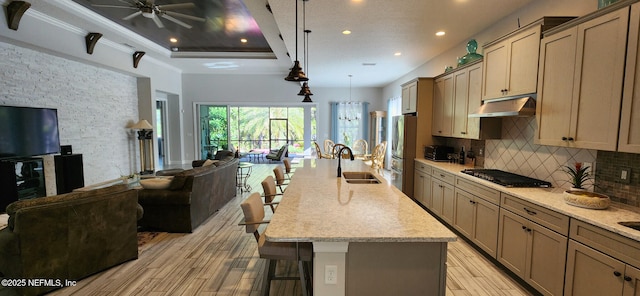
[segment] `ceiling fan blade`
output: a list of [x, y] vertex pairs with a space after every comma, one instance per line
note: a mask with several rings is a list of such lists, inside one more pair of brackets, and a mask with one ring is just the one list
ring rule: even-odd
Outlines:
[[159, 19], [157, 15], [154, 14], [152, 19], [158, 27], [159, 28], [164, 28], [164, 26], [160, 19]]
[[160, 15], [164, 18], [169, 20], [177, 24], [187, 28], [190, 29], [192, 28], [192, 26], [181, 21], [172, 17], [171, 16], [166, 14], [164, 14]]
[[132, 9], [136, 10], [139, 8], [128, 6], [122, 6], [112, 5], [108, 5], [92, 4], [93, 7], [97, 7], [112, 8]]
[[131, 14], [123, 18], [123, 20], [129, 20], [133, 18], [142, 14], [141, 10], [136, 12]]
[[206, 20], [206, 19], [190, 15], [169, 11], [163, 11], [164, 14], [172, 16], [185, 18], [197, 21], [205, 22]]
[[177, 4], [169, 4], [159, 5], [155, 6], [157, 7], [161, 10], [175, 9], [190, 8], [194, 8], [196, 7], [194, 3], [179, 3]]

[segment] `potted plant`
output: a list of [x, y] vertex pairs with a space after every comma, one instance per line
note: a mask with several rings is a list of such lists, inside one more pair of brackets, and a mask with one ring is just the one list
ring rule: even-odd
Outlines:
[[577, 162], [572, 166], [565, 166], [564, 170], [570, 177], [570, 181], [573, 186], [570, 190], [565, 191], [563, 194], [564, 201], [568, 204], [579, 207], [594, 209], [606, 209], [610, 204], [610, 199], [608, 196], [601, 194], [587, 191], [584, 187], [586, 182], [592, 179], [592, 176], [589, 170], [590, 166], [583, 166], [581, 162]]

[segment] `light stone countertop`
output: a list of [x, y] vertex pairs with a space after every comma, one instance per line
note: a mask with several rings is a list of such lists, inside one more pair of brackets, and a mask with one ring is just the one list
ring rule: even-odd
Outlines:
[[467, 167], [462, 165], [430, 161], [423, 159], [415, 159], [430, 166], [437, 168], [453, 173], [457, 177], [461, 177], [495, 189], [517, 197], [535, 204], [602, 228], [640, 242], [640, 231], [618, 224], [618, 222], [631, 221], [640, 221], [640, 209], [635, 209], [627, 206], [614, 203], [608, 208], [604, 210], [598, 210], [582, 208], [569, 205], [564, 202], [562, 194], [564, 190], [560, 188], [509, 188], [462, 173], [460, 172]]
[[342, 160], [342, 172], [357, 171], [370, 171], [382, 182], [379, 184], [349, 184], [342, 178], [337, 178], [337, 160], [321, 159], [306, 159], [298, 164], [290, 182], [265, 232], [266, 240], [273, 241], [345, 242], [451, 242], [457, 239], [456, 235], [424, 210], [412, 200], [361, 161]]

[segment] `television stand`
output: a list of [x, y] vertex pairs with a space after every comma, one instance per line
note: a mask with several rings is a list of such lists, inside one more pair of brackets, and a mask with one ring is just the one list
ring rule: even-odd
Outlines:
[[0, 195], [0, 212], [5, 212], [6, 206], [15, 201], [24, 199], [28, 199], [46, 196], [46, 191], [44, 173], [43, 159], [38, 157], [32, 158], [6, 159], [0, 161], [0, 189], [4, 194]]

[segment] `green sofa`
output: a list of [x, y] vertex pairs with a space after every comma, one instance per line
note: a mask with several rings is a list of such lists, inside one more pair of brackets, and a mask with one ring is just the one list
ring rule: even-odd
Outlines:
[[[75, 281], [138, 257], [136, 223], [141, 212], [137, 202], [137, 191], [129, 188], [125, 185], [117, 185], [109, 187], [81, 192], [75, 192], [54, 196], [18, 201], [7, 206], [6, 211], [9, 216], [8, 227], [0, 231], [0, 276], [4, 279], [41, 279], [58, 281], [64, 286], [65, 280]], [[59, 288], [51, 286], [50, 282], [44, 285], [10, 289], [0, 287], [0, 295], [38, 295]]]
[[231, 157], [227, 159], [219, 161], [212, 165], [197, 167], [182, 171], [174, 175], [167, 188], [161, 189], [140, 189], [138, 195], [138, 200], [144, 209], [144, 216], [138, 222], [139, 226], [147, 228], [170, 232], [190, 233], [222, 207], [229, 201], [236, 196], [236, 176], [239, 159]]

